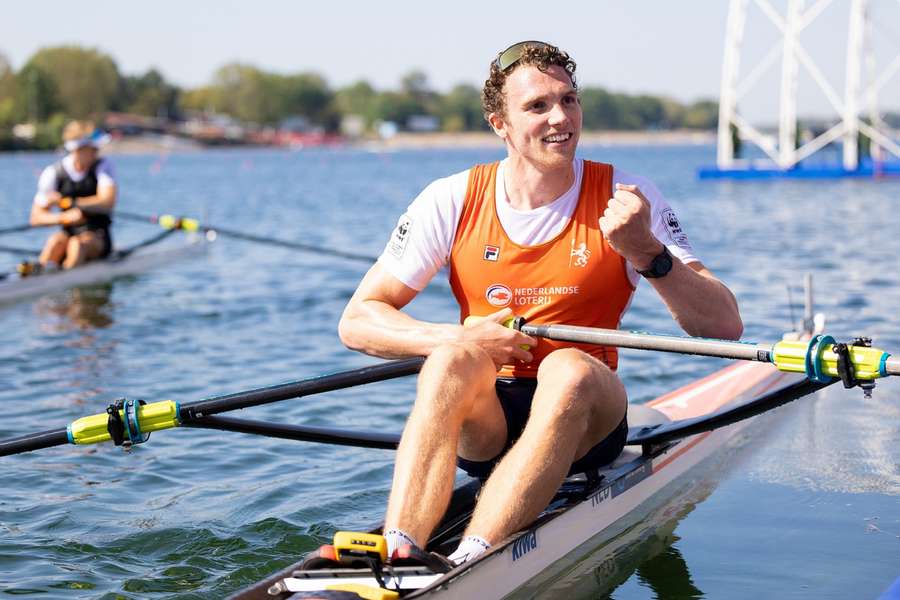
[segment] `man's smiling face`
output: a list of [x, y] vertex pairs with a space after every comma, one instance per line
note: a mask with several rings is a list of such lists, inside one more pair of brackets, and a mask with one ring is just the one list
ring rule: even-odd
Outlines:
[[492, 126], [509, 144], [511, 155], [516, 154], [541, 169], [551, 169], [570, 165], [573, 160], [582, 125], [582, 111], [576, 90], [567, 72], [560, 66], [552, 65], [543, 72], [533, 65], [523, 65], [516, 68], [507, 78], [504, 86], [505, 114], [501, 115], [493, 113], [490, 120]]

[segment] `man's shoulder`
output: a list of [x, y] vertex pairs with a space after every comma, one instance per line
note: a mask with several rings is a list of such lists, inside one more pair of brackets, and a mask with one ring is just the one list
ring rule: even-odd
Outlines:
[[465, 195], [472, 167], [456, 173], [443, 177], [437, 179], [428, 184], [416, 200], [419, 201], [428, 201], [442, 203], [447, 202]]

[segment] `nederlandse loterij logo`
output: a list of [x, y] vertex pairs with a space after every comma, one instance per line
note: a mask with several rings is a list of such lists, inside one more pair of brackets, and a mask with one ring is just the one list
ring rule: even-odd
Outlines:
[[499, 258], [499, 252], [500, 250], [498, 246], [490, 245], [485, 245], [484, 248], [483, 259], [487, 261], [491, 261], [496, 262]]
[[492, 306], [501, 307], [505, 307], [511, 303], [513, 296], [512, 292], [507, 286], [500, 284], [493, 284], [487, 288], [485, 296], [487, 300]]

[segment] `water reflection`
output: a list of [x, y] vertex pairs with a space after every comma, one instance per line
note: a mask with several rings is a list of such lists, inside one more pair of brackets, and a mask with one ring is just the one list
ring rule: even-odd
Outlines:
[[113, 324], [111, 299], [112, 283], [107, 283], [92, 286], [72, 288], [64, 295], [44, 297], [35, 302], [35, 313], [42, 317], [44, 328], [54, 333], [59, 333], [77, 330], [88, 332], [94, 329], [101, 329], [106, 328]]
[[[539, 590], [529, 589], [523, 597], [547, 599], [564, 597], [568, 600], [614, 599], [616, 590], [633, 579], [657, 600], [687, 600], [703, 598], [704, 594], [694, 583], [687, 563], [676, 546], [679, 537], [673, 533], [680, 522], [711, 494], [718, 480], [710, 472], [705, 479], [682, 484], [669, 501], [652, 505], [643, 513], [629, 515], [627, 523], [618, 533], [587, 552], [586, 556], [566, 567], [563, 574], [550, 581], [541, 582]], [[584, 555], [580, 550], [571, 554]]]
[[[34, 303], [34, 313], [38, 318], [40, 331], [49, 338], [56, 340], [53, 345], [64, 348], [68, 358], [61, 364], [52, 369], [55, 379], [69, 389], [78, 391], [74, 401], [78, 404], [89, 404], [92, 399], [104, 393], [102, 383], [113, 365], [117, 342], [116, 338], [101, 333], [114, 323], [113, 315], [115, 304], [111, 302], [112, 282], [84, 287], [73, 288], [62, 294], [43, 297]], [[58, 350], [52, 350], [53, 354], [58, 354]]]

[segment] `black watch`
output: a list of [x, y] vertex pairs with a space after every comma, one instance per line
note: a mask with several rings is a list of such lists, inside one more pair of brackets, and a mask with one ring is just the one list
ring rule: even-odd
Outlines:
[[645, 270], [636, 270], [639, 274], [646, 278], [659, 278], [663, 277], [669, 273], [672, 267], [672, 256], [668, 250], [664, 245], [662, 252], [653, 258], [649, 269]]

